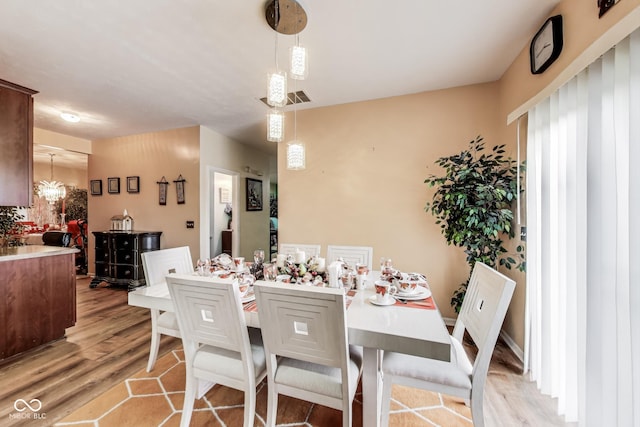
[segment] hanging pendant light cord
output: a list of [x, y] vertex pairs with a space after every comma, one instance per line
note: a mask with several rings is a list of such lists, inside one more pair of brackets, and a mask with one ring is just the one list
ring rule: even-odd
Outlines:
[[[275, 61], [276, 71], [279, 71], [278, 62], [278, 31], [274, 31], [275, 33], [275, 48], [274, 57]], [[278, 25], [280, 16], [279, 15], [279, 1], [277, 0], [275, 2], [275, 26], [277, 27]]]
[[294, 107], [294, 141], [297, 141], [297, 99], [296, 101], [297, 93], [297, 82], [298, 81], [294, 80], [294, 95], [293, 99]]

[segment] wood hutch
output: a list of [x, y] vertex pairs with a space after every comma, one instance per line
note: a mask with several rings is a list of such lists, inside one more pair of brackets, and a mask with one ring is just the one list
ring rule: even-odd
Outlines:
[[146, 284], [145, 280], [141, 256], [143, 252], [160, 250], [160, 236], [163, 232], [155, 231], [98, 231], [93, 233], [95, 237], [95, 275], [90, 284], [91, 289], [97, 287], [102, 281], [114, 286], [126, 286], [130, 290]]

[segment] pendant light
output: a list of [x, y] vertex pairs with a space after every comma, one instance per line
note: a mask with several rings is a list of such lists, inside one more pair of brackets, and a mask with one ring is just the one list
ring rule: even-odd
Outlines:
[[287, 169], [292, 170], [302, 170], [306, 168], [305, 150], [305, 146], [303, 142], [297, 139], [297, 101], [294, 90], [294, 140], [287, 144]]
[[[275, 71], [268, 74], [267, 83], [267, 103], [273, 107], [284, 107], [287, 103], [287, 73], [279, 70], [278, 63], [278, 33], [276, 30], [275, 39], [275, 50], [274, 54], [275, 64]], [[276, 0], [274, 6], [274, 18], [277, 23], [280, 19], [279, 1]]]
[[[290, 100], [294, 105], [294, 139], [287, 144], [287, 169], [294, 170], [301, 170], [306, 168], [305, 153], [305, 144], [297, 139], [297, 104], [299, 99], [294, 85], [293, 99], [288, 99], [287, 86], [287, 73], [279, 71], [277, 63], [278, 37], [277, 33], [295, 35], [295, 45], [289, 49], [289, 75], [294, 81], [307, 79], [308, 73], [308, 57], [306, 49], [300, 45], [299, 34], [306, 26], [307, 20], [306, 12], [296, 0], [270, 0], [267, 5], [265, 14], [268, 25], [276, 32], [276, 72], [269, 75], [268, 84], [267, 103], [273, 107], [283, 108]], [[267, 141], [280, 142], [284, 140], [284, 113], [276, 108], [272, 108], [267, 117]]]
[[302, 141], [295, 140], [287, 144], [287, 169], [292, 170], [302, 170], [306, 168], [305, 155], [305, 147]]
[[300, 45], [299, 38], [299, 34], [296, 34], [296, 44], [290, 48], [290, 75], [292, 79], [299, 80], [303, 80], [307, 78], [308, 72], [308, 57], [306, 48]]
[[55, 154], [50, 153], [51, 169], [51, 181], [42, 180], [38, 187], [38, 195], [45, 198], [50, 204], [54, 204], [57, 200], [62, 199], [66, 196], [66, 190], [64, 184], [53, 180], [53, 158]]
[[272, 142], [282, 142], [284, 139], [284, 115], [282, 111], [274, 108], [267, 114], [267, 141]]

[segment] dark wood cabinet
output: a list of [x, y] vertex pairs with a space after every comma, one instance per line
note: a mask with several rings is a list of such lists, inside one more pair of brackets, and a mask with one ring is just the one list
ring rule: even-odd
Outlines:
[[38, 92], [0, 79], [0, 151], [2, 155], [0, 159], [0, 206], [30, 206], [32, 202], [33, 188], [33, 96]]
[[221, 233], [222, 240], [221, 245], [222, 253], [228, 254], [228, 255], [232, 256], [232, 230], [223, 230]]
[[145, 280], [141, 257], [142, 252], [160, 250], [160, 236], [163, 232], [133, 231], [102, 231], [93, 233], [95, 237], [95, 275], [90, 284], [92, 289], [102, 282], [115, 286], [127, 286], [129, 290], [144, 285]]
[[27, 247], [9, 249], [21, 255], [12, 258], [0, 256], [0, 321], [0, 359], [4, 359], [25, 351], [64, 337], [66, 328], [74, 326], [76, 322], [76, 291], [75, 258], [74, 250], [65, 248], [44, 248], [27, 250]]

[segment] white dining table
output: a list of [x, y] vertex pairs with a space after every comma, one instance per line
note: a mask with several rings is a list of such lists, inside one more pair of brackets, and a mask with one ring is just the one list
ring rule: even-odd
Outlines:
[[[381, 360], [384, 350], [393, 351], [445, 361], [450, 361], [450, 338], [442, 317], [438, 309], [422, 309], [406, 307], [400, 305], [376, 306], [368, 300], [374, 294], [373, 281], [379, 276], [379, 272], [370, 272], [368, 281], [363, 290], [358, 291], [351, 301], [347, 311], [347, 320], [349, 344], [363, 346], [363, 368], [362, 383], [363, 405], [363, 426], [379, 426], [380, 418], [382, 390]], [[166, 283], [153, 286], [141, 287], [128, 293], [129, 305], [164, 311], [175, 311]], [[254, 311], [245, 311], [247, 326], [260, 328], [258, 313]]]

